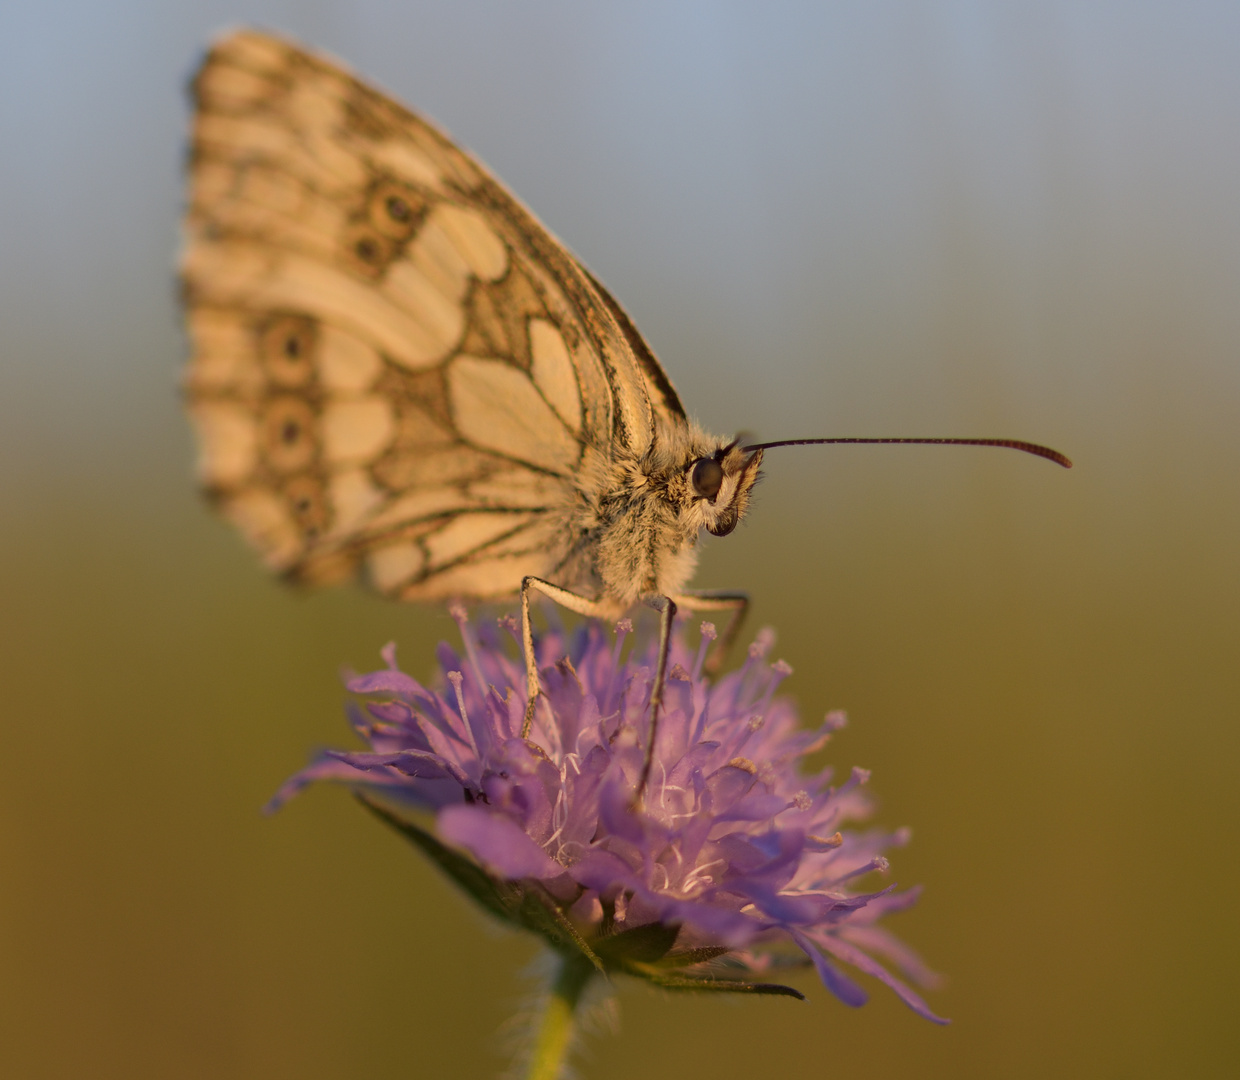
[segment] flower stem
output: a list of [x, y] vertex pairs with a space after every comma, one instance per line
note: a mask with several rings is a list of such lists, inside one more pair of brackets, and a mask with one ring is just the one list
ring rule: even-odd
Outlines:
[[538, 1031], [529, 1064], [527, 1080], [557, 1080], [561, 1075], [573, 1033], [576, 1008], [583, 992], [595, 970], [586, 957], [564, 955], [559, 958], [559, 968]]

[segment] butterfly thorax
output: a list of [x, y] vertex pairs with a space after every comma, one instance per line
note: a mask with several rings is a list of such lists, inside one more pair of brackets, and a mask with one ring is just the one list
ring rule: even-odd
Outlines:
[[[568, 526], [575, 538], [572, 548], [584, 557], [567, 563], [572, 586], [584, 588], [620, 614], [648, 593], [676, 596], [684, 590], [695, 571], [698, 555], [697, 541], [704, 528], [718, 535], [729, 533], [745, 512], [761, 455], [748, 455], [721, 439], [707, 435], [690, 422], [662, 429], [641, 457], [614, 450], [607, 458], [600, 454], [578, 479], [576, 503]], [[694, 464], [703, 460], [718, 460], [723, 475], [713, 501], [694, 490]]]

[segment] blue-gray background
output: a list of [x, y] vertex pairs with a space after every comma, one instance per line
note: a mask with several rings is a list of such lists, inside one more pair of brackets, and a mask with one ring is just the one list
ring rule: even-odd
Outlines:
[[301, 597], [267, 580], [243, 544], [198, 501], [176, 383], [184, 350], [173, 283], [186, 112], [182, 88], [210, 34], [239, 21], [280, 28], [329, 51], [438, 121], [492, 166], [619, 295], [707, 426], [771, 438], [813, 435], [996, 434], [1047, 441], [1078, 460], [1074, 472], [999, 451], [875, 448], [774, 451], [750, 520], [731, 539], [709, 543], [698, 584], [752, 589], [757, 623], [774, 623], [807, 719], [840, 705], [853, 717], [829, 756], [872, 768], [883, 822], [915, 829], [893, 878], [928, 887], [921, 907], [892, 924], [951, 979], [931, 1000], [955, 1025], [933, 1029], [883, 993], [854, 1013], [802, 978], [812, 1003], [688, 1001], [621, 984], [622, 1035], [594, 1041], [585, 1076], [1130, 1077], [1235, 1075], [1240, 612], [1240, 6], [1199, 2], [759, 4], [48, 2], [0, 7], [0, 1016], [0, 1072], [19, 1077], [382, 1077], [491, 1075], [503, 1065], [501, 1023], [522, 1001], [530, 943], [497, 933], [337, 790], [314, 791], [269, 820], [257, 808], [313, 745], [345, 741], [337, 667], [369, 665], [389, 637], [419, 674], [451, 624], [441, 611], [386, 605], [350, 590]]

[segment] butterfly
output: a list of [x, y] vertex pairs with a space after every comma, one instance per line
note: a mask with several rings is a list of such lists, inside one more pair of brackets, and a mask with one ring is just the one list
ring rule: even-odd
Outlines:
[[273, 36], [243, 29], [213, 45], [191, 85], [195, 107], [181, 276], [192, 354], [184, 385], [199, 440], [199, 476], [210, 496], [277, 573], [315, 584], [362, 575], [385, 596], [412, 601], [520, 597], [528, 697], [523, 736], [528, 736], [540, 692], [530, 619], [530, 596], [535, 591], [584, 616], [615, 617], [642, 601], [660, 612], [661, 649], [652, 687], [648, 747], [653, 745], [664, 686], [671, 624], [678, 607], [732, 613], [720, 646], [734, 633], [748, 603], [743, 593], [690, 591], [700, 531], [727, 536], [745, 514], [765, 449], [800, 442], [963, 442], [1012, 446], [1069, 464], [1053, 450], [1009, 440], [798, 440], [752, 445], [707, 434], [687, 414], [663, 367], [613, 296], [480, 163], [427, 121], [358, 80], [337, 64]]

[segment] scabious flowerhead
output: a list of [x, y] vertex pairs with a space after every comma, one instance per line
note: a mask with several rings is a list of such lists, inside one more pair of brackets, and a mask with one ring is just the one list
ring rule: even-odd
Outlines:
[[621, 657], [629, 622], [617, 624], [614, 643], [600, 623], [587, 621], [570, 638], [555, 628], [538, 639], [536, 652], [545, 691], [528, 738], [520, 738], [526, 698], [517, 627], [511, 619], [499, 623], [518, 639], [515, 651], [495, 626], [470, 627], [462, 609], [454, 609], [464, 641], [464, 656], [442, 643], [437, 653], [444, 680], [437, 689], [424, 686], [398, 668], [393, 645], [383, 649], [384, 670], [350, 679], [352, 726], [371, 748], [363, 752], [329, 750], [286, 783], [271, 802], [274, 807], [312, 780], [335, 779], [433, 812], [438, 837], [366, 800], [374, 811], [403, 832], [494, 914], [545, 935], [555, 949], [586, 955], [599, 969], [624, 971], [668, 987], [799, 994], [789, 988], [744, 980], [803, 953], [831, 992], [848, 1005], [863, 1005], [867, 993], [837, 966], [841, 962], [882, 980], [922, 1017], [942, 1023], [919, 996], [875, 958], [881, 957], [923, 987], [935, 979], [909, 949], [876, 924], [883, 915], [911, 906], [917, 891], [862, 884], [889, 868], [883, 850], [906, 843], [908, 832], [854, 831], [842, 826], [868, 817], [867, 772], [856, 768], [835, 787], [831, 768], [802, 773], [802, 760], [823, 746], [844, 717], [830, 712], [816, 731], [801, 728], [791, 701], [775, 692], [791, 668], [765, 659], [772, 635], [760, 634], [742, 667], [711, 683], [701, 673], [714, 628], [704, 622], [700, 644], [691, 652], [680, 625], [673, 636], [665, 694], [647, 788], [637, 797], [650, 720], [650, 694], [656, 658], [654, 643]]

